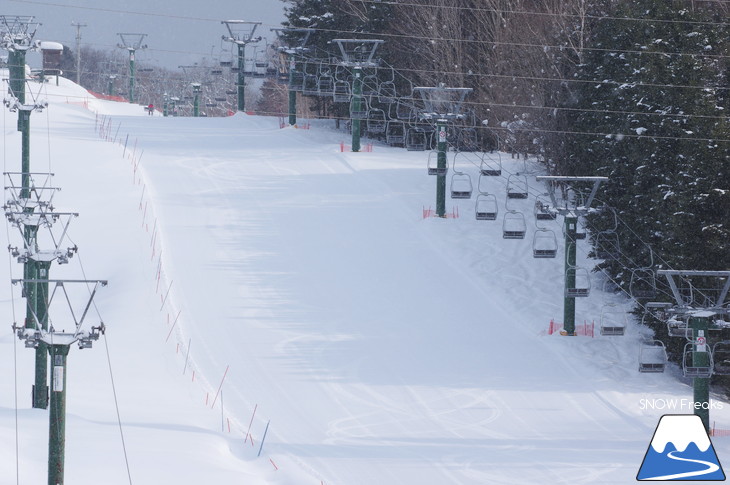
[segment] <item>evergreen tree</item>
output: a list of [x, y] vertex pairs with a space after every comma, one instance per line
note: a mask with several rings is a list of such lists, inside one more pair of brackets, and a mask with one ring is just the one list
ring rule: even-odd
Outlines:
[[579, 74], [580, 86], [577, 91], [577, 101], [565, 115], [567, 131], [582, 133], [565, 146], [560, 170], [566, 174], [609, 176], [601, 197], [615, 212], [608, 210], [589, 219], [594, 243], [606, 243], [600, 232], [616, 229], [620, 243], [620, 256], [598, 265], [627, 290], [632, 269], [647, 266], [650, 260], [650, 245], [660, 266], [684, 269], [727, 269], [730, 265], [725, 251], [729, 212], [719, 208], [728, 204], [727, 142], [716, 141], [730, 139], [720, 101], [723, 67], [718, 60], [726, 50], [724, 25], [710, 22], [712, 12], [686, 9], [686, 2], [659, 0], [633, 0], [607, 4], [603, 1], [594, 5], [595, 11], [609, 11], [611, 19], [597, 19]]

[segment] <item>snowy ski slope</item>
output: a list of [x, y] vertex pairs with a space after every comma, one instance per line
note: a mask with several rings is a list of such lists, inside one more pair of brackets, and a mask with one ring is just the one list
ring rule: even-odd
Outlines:
[[[91, 350], [72, 349], [68, 361], [67, 483], [144, 484], [419, 484], [632, 483], [662, 413], [689, 413], [692, 390], [674, 365], [663, 375], [637, 373], [639, 340], [648, 331], [631, 322], [624, 337], [567, 338], [546, 335], [550, 319], [562, 320], [562, 243], [556, 259], [532, 258], [533, 198], [545, 191], [535, 180], [540, 167], [503, 156], [504, 176], [491, 178], [483, 188], [497, 194], [501, 211], [497, 221], [475, 221], [473, 200], [446, 200], [449, 212], [458, 210], [459, 219], [422, 218], [422, 210], [435, 204], [435, 178], [426, 175], [427, 154], [375, 144], [373, 153], [340, 153], [340, 142], [348, 136], [319, 121], [309, 130], [279, 127], [277, 118], [238, 115], [225, 119], [149, 117], [141, 107], [97, 100], [63, 78], [60, 86], [45, 85], [50, 108], [32, 115], [32, 171], [53, 171], [57, 207], [80, 212], [69, 232], [80, 253], [65, 267], [53, 266], [51, 276], [102, 278], [111, 282], [97, 297], [97, 307], [109, 331]], [[13, 337], [9, 324], [24, 318], [24, 301], [10, 284], [1, 302], [7, 324], [0, 328], [0, 353], [6, 377], [0, 381], [0, 475], [5, 483], [36, 483], [46, 480], [47, 413], [29, 408], [34, 354]], [[525, 240], [502, 239], [506, 174], [527, 171], [531, 197], [509, 203], [526, 214], [528, 231]], [[592, 273], [592, 295], [577, 302], [578, 323], [598, 321], [603, 305], [631, 306], [621, 295], [603, 293], [601, 276]], [[3, 111], [3, 170], [20, 171], [20, 135], [15, 129], [16, 114]], [[718, 400], [710, 415], [719, 425], [730, 424], [730, 404]], [[5, 281], [22, 275], [22, 266], [10, 259], [3, 266]], [[719, 437], [714, 443], [721, 462], [730, 452], [730, 444]], [[676, 410], [646, 409], [645, 402], [676, 403]], [[123, 449], [110, 376], [112, 370], [124, 438]], [[475, 154], [465, 168], [477, 184], [478, 162]], [[581, 242], [578, 262], [592, 267]], [[560, 218], [549, 225], [561, 240]], [[9, 244], [21, 243], [8, 228]], [[18, 457], [16, 464], [16, 378]]]

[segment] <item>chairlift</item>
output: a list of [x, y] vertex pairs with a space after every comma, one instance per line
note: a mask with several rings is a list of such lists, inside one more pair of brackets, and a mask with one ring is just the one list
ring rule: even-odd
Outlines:
[[396, 118], [400, 120], [411, 121], [415, 120], [415, 109], [413, 105], [408, 103], [402, 99], [398, 99], [396, 105]]
[[520, 211], [509, 211], [505, 213], [503, 220], [503, 239], [524, 239], [526, 232], [526, 224], [524, 216]]
[[397, 95], [395, 83], [392, 81], [385, 81], [380, 83], [378, 87], [378, 101], [383, 104], [390, 104], [396, 102]]
[[712, 352], [713, 366], [714, 374], [719, 375], [730, 375], [730, 340], [718, 341], [713, 347]]
[[367, 96], [369, 97], [373, 96], [377, 96], [378, 92], [378, 85], [377, 76], [373, 75], [365, 75], [362, 80], [362, 92], [363, 96]]
[[489, 176], [501, 176], [502, 172], [502, 167], [501, 158], [499, 152], [486, 152], [482, 154], [480, 165], [480, 171], [482, 175]]
[[557, 256], [558, 244], [554, 231], [547, 229], [540, 228], [535, 231], [533, 238], [533, 258], [554, 258]]
[[639, 354], [639, 372], [644, 373], [664, 373], [668, 357], [664, 343], [659, 340], [646, 340], [641, 343]]
[[470, 175], [462, 172], [457, 172], [454, 168], [454, 172], [452, 175], [450, 189], [452, 199], [470, 199], [473, 191], [473, 186]]
[[650, 268], [639, 268], [632, 270], [629, 286], [629, 291], [633, 299], [641, 298], [644, 299], [655, 299], [657, 296], [657, 290], [655, 272]]
[[609, 231], [601, 231], [596, 234], [594, 240], [594, 253], [596, 258], [605, 260], [610, 259], [617, 259], [620, 254], [619, 236], [617, 232], [611, 230]]
[[565, 288], [565, 296], [573, 298], [582, 297], [588, 297], [591, 289], [591, 283], [589, 271], [582, 267], [571, 266], [566, 269], [566, 279], [573, 275], [575, 283], [571, 286]]
[[217, 105], [216, 103], [208, 102], [204, 104], [206, 107], [211, 108], [217, 107]]
[[453, 173], [451, 183], [451, 198], [458, 199], [470, 199], [472, 194], [473, 188], [472, 180], [469, 174], [464, 172], [457, 167], [457, 161], [464, 160], [464, 155], [461, 153], [455, 153], [453, 160]]
[[370, 111], [369, 116], [366, 123], [367, 125], [367, 130], [369, 133], [376, 134], [384, 133], [386, 130], [387, 124], [385, 112], [381, 109], [376, 108], [372, 108]]
[[395, 145], [404, 145], [405, 141], [405, 125], [402, 121], [394, 120], [389, 120], [386, 127], [386, 143], [392, 146]]
[[587, 235], [585, 220], [579, 216], [578, 220], [578, 224], [577, 222], [576, 227], [575, 239], [578, 240], [582, 240], [586, 239]]
[[498, 206], [496, 196], [493, 194], [482, 192], [477, 195], [475, 206], [475, 210], [476, 220], [496, 220], [498, 213]]
[[526, 199], [528, 196], [528, 186], [527, 177], [522, 175], [517, 174], [513, 174], [508, 177], [507, 184], [507, 197], [511, 199]]
[[682, 337], [688, 339], [690, 338], [692, 334], [691, 329], [688, 325], [686, 321], [675, 319], [677, 318], [671, 318], [667, 320], [667, 327], [668, 335], [672, 337]]
[[534, 209], [534, 213], [536, 220], [555, 220], [557, 216], [557, 212], [551, 206], [547, 198], [543, 195], [536, 197]]
[[601, 309], [600, 326], [600, 331], [601, 335], [610, 336], [623, 336], [627, 325], [627, 319], [625, 311], [611, 310], [615, 305], [606, 305]]
[[428, 175], [446, 176], [448, 170], [448, 164], [446, 164], [442, 167], [438, 167], [438, 152], [431, 152], [429, 155], [427, 165]]
[[414, 127], [410, 127], [407, 131], [405, 144], [408, 151], [425, 151], [427, 147], [427, 143], [426, 134], [424, 130]]
[[695, 344], [692, 342], [687, 342], [684, 347], [682, 364], [684, 376], [692, 378], [708, 378], [712, 376], [713, 372], [713, 358], [712, 353], [708, 347], [707, 351], [707, 364], [694, 363], [694, 357], [696, 353], [702, 353], [695, 351]]
[[318, 94], [321, 96], [334, 96], [334, 79], [331, 75], [327, 74], [322, 74], [318, 79], [317, 84]]
[[367, 119], [369, 116], [369, 112], [367, 98], [363, 97], [359, 98], [360, 107], [356, 107], [356, 102], [358, 98], [354, 97], [350, 100], [350, 119]]
[[216, 97], [213, 99], [217, 102], [223, 102], [227, 101], [227, 98], [223, 97]]
[[478, 146], [478, 140], [476, 128], [472, 127], [462, 127], [458, 129], [456, 146], [459, 151], [472, 152], [477, 150]]
[[222, 60], [224, 61], [220, 61], [219, 65], [222, 67], [231, 67], [232, 65], [232, 61], [228, 60]]
[[317, 76], [313, 74], [309, 74], [305, 73], [303, 81], [302, 94], [309, 96], [315, 96], [319, 94], [318, 87], [318, 81]]
[[303, 72], [298, 70], [293, 70], [291, 74], [290, 78], [288, 78], [289, 86], [290, 91], [303, 92], [305, 76]]
[[237, 91], [235, 90], [226, 90], [226, 94], [229, 95], [236, 95], [237, 93]]
[[349, 82], [345, 81], [336, 80], [334, 84], [333, 91], [333, 102], [349, 102], [351, 95], [351, 91]]
[[211, 75], [218, 76], [222, 75], [223, 74], [223, 70], [221, 69], [215, 69], [215, 68], [211, 70]]

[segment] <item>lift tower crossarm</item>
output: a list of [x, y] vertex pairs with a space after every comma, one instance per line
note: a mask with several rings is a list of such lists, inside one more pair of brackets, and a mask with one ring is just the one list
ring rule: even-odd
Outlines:
[[36, 42], [32, 41], [37, 29], [42, 24], [35, 21], [35, 16], [22, 16], [0, 15], [0, 48], [12, 51], [21, 51], [34, 50], [40, 45]]
[[[575, 211], [581, 213], [587, 213], [594, 199], [599, 187], [602, 182], [608, 181], [608, 177], [596, 176], [537, 176], [536, 181], [561, 182], [593, 182], [593, 186], [588, 198], [586, 200], [582, 207], [575, 207], [570, 211]], [[554, 207], [559, 209], [555, 195], [554, 185], [551, 182], [549, 193]], [[568, 208], [563, 209], [567, 212]]]
[[424, 119], [430, 119], [453, 120], [463, 118], [462, 108], [466, 95], [472, 92], [472, 88], [454, 87], [447, 87], [442, 84], [434, 87], [414, 87], [413, 91], [419, 94], [424, 104], [424, 111], [419, 115]]
[[[311, 28], [273, 28], [269, 30], [275, 33], [280, 44], [276, 49], [289, 55], [296, 55], [301, 54], [308, 50], [309, 50], [306, 46], [311, 35], [315, 30]], [[284, 39], [284, 36], [289, 34], [302, 34], [300, 39], [295, 43], [298, 45], [283, 45], [286, 41], [292, 39]]]
[[702, 277], [717, 278], [721, 283], [724, 278], [722, 286], [719, 290], [718, 295], [712, 307], [703, 307], [703, 310], [710, 310], [715, 313], [730, 314], [730, 309], [724, 304], [730, 289], [730, 271], [713, 271], [691, 270], [658, 270], [657, 275], [665, 276], [671, 289], [678, 308], [688, 309], [679, 289], [675, 278], [681, 278]]
[[384, 40], [374, 39], [333, 39], [330, 43], [336, 43], [340, 49], [343, 60], [342, 64], [351, 67], [376, 67], [380, 64], [379, 59], [374, 59], [375, 53], [378, 47], [385, 42]]

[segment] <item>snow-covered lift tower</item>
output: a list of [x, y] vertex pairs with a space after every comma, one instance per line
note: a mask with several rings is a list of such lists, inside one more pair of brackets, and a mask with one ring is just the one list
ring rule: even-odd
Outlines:
[[235, 44], [237, 48], [238, 63], [237, 94], [237, 109], [241, 112], [245, 111], [245, 74], [244, 74], [245, 50], [246, 44], [259, 42], [263, 37], [254, 37], [255, 31], [262, 22], [255, 22], [239, 20], [225, 20], [220, 23], [226, 25], [229, 35], [223, 35], [222, 40]]
[[[41, 24], [35, 20], [34, 16], [14, 16], [0, 15], [0, 48], [8, 51], [9, 83], [15, 97], [21, 104], [25, 104], [25, 74], [26, 52], [39, 49], [39, 42], [33, 40], [37, 29]], [[19, 124], [19, 131], [23, 130]]]
[[181, 66], [179, 68], [183, 70], [185, 77], [192, 89], [193, 93], [193, 117], [199, 117], [200, 94], [202, 93], [203, 79], [203, 72], [207, 70], [207, 67], [195, 65], [191, 66]]
[[[48, 467], [48, 484], [64, 484], [65, 457], [66, 373], [68, 356], [71, 345], [77, 342], [80, 349], [91, 348], [93, 344], [105, 330], [104, 323], [100, 321], [98, 326], [84, 325], [96, 292], [100, 286], [106, 286], [108, 282], [101, 280], [57, 280], [24, 278], [11, 280], [12, 285], [21, 284], [25, 291], [28, 285], [46, 284], [50, 289], [49, 308], [54, 301], [65, 300], [69, 307], [64, 316], [56, 316], [46, 330], [40, 328], [41, 315], [34, 313], [32, 317], [35, 323], [34, 327], [12, 325], [18, 337], [24, 341], [27, 348], [47, 348], [51, 362], [52, 376], [50, 386]], [[84, 307], [77, 306], [79, 301], [87, 301]], [[79, 288], [74, 292], [73, 287]]]
[[[33, 176], [30, 165], [30, 116], [33, 111], [41, 111], [48, 105], [47, 101], [40, 98], [37, 93], [30, 92], [33, 103], [22, 102], [19, 98], [14, 96], [15, 92], [11, 86], [10, 91], [10, 97], [4, 100], [4, 104], [12, 112], [17, 110], [19, 117], [19, 125], [21, 129], [21, 171], [16, 174], [20, 179], [20, 183], [15, 183], [16, 195], [14, 199], [18, 204], [19, 210], [30, 215], [46, 209], [42, 205], [33, 203], [34, 193]], [[43, 348], [36, 351], [35, 385], [33, 395], [33, 407], [45, 409], [47, 405], [46, 393], [47, 371], [47, 365], [46, 350]], [[47, 263], [43, 263], [28, 257], [24, 262], [24, 274], [28, 277], [35, 277]], [[38, 227], [30, 224], [24, 227], [24, 240], [36, 240]], [[30, 317], [30, 309], [27, 309], [27, 316]], [[38, 84], [39, 91], [43, 86]], [[25, 84], [25, 79], [22, 79], [22, 84]]]
[[447, 167], [447, 127], [448, 123], [464, 117], [463, 108], [464, 98], [473, 90], [470, 88], [446, 87], [443, 83], [435, 87], [414, 87], [413, 92], [421, 97], [425, 109], [419, 115], [421, 119], [435, 121], [437, 136], [437, 169], [436, 204], [436, 214], [440, 217], [445, 217], [446, 211], [445, 203], [446, 185], [445, 171]]
[[337, 44], [340, 50], [342, 59], [341, 65], [352, 68], [353, 76], [353, 82], [352, 97], [350, 105], [350, 109], [352, 133], [352, 152], [359, 152], [361, 147], [360, 142], [360, 123], [362, 116], [358, 113], [362, 113], [363, 95], [362, 97], [363, 88], [362, 69], [369, 67], [374, 68], [378, 67], [380, 60], [375, 57], [375, 53], [380, 45], [384, 43], [384, 40], [372, 39], [334, 39], [330, 42]]
[[135, 103], [135, 94], [134, 90], [135, 84], [135, 51], [142, 49], [146, 49], [147, 45], [142, 43], [147, 34], [141, 33], [117, 33], [122, 41], [116, 46], [129, 52], [129, 103]]
[[286, 67], [288, 61], [288, 89], [289, 101], [288, 105], [289, 111], [289, 124], [292, 126], [296, 125], [296, 90], [294, 84], [298, 78], [297, 59], [302, 57], [309, 49], [306, 46], [310, 36], [314, 29], [308, 28], [284, 28], [280, 29], [270, 29], [277, 35], [278, 45], [277, 49], [282, 59], [279, 76], [286, 76]]
[[[548, 182], [548, 193], [552, 203], [550, 211], [554, 211], [564, 217], [565, 251], [565, 280], [564, 303], [564, 317], [562, 335], [575, 336], [575, 296], [585, 296], [576, 290], [576, 275], [581, 268], [576, 267], [577, 218], [598, 210], [591, 207], [601, 182], [609, 181], [607, 177], [595, 176], [538, 176], [535, 180]], [[577, 188], [579, 184], [591, 186], [591, 192], [584, 198], [577, 194]]]

